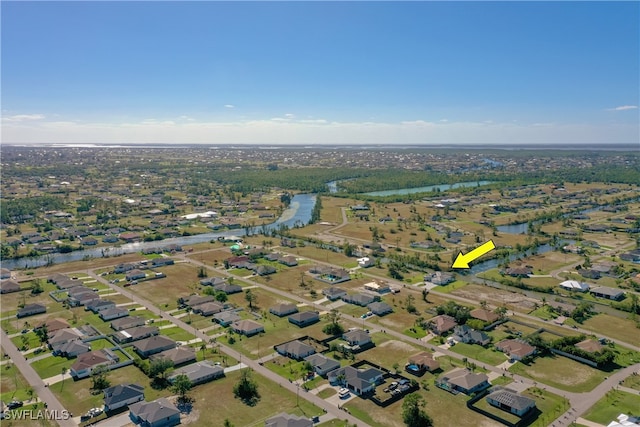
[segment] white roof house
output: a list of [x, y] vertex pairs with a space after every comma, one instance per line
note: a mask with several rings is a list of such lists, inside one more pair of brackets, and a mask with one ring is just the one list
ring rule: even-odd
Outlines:
[[564, 289], [574, 291], [585, 292], [589, 290], [589, 285], [583, 282], [579, 282], [575, 280], [567, 280], [560, 283], [559, 286], [563, 288]]

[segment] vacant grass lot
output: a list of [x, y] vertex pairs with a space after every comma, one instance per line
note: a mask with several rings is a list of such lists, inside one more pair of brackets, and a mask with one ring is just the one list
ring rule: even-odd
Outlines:
[[29, 399], [27, 391], [29, 384], [12, 362], [7, 364], [0, 366], [0, 400], [7, 403], [13, 400], [23, 401]]
[[[253, 372], [251, 377], [256, 381], [261, 398], [255, 406], [249, 406], [234, 397], [232, 389], [240, 377], [240, 371], [230, 372], [227, 377], [205, 384], [197, 386], [189, 393], [195, 398], [194, 413], [198, 415], [198, 419], [189, 425], [196, 427], [220, 426], [228, 418], [234, 426], [264, 426], [264, 420], [276, 415], [281, 412], [291, 413], [300, 416], [310, 417], [323, 414], [321, 409], [299, 397], [299, 406], [296, 405], [296, 395], [284, 389], [263, 377]], [[212, 396], [215, 396], [215, 410], [212, 410]]]
[[68, 359], [64, 357], [58, 356], [51, 356], [31, 363], [32, 368], [39, 374], [42, 379], [50, 378], [61, 373], [63, 367], [69, 370], [70, 366], [74, 363], [76, 359]]
[[504, 353], [496, 351], [491, 348], [485, 348], [476, 344], [471, 344], [459, 343], [449, 349], [466, 357], [474, 359], [496, 366], [501, 363], [505, 362], [507, 358]]
[[601, 424], [606, 425], [615, 419], [620, 414], [630, 414], [637, 415], [640, 407], [640, 396], [622, 391], [611, 390], [594, 405], [584, 417], [586, 419]]
[[624, 387], [628, 387], [636, 390], [640, 390], [640, 375], [631, 375], [624, 380], [622, 384]]
[[[463, 394], [453, 395], [432, 385], [428, 391], [422, 389], [416, 392], [427, 400], [425, 410], [433, 420], [435, 426], [444, 426], [451, 425], [452, 418], [455, 418], [455, 425], [464, 426], [480, 426], [485, 427], [501, 425], [471, 410], [466, 407], [467, 396]], [[356, 398], [345, 405], [353, 415], [375, 427], [404, 427], [405, 425], [402, 420], [402, 407], [403, 399], [385, 408], [381, 408], [370, 401]]]
[[126, 288], [136, 294], [152, 302], [157, 306], [165, 310], [169, 310], [177, 308], [177, 299], [182, 296], [187, 296], [192, 293], [199, 285], [199, 280], [197, 276], [197, 267], [188, 263], [178, 263], [170, 266], [166, 266], [159, 270], [163, 271], [166, 275], [166, 277], [159, 279], [142, 282], [137, 285]]
[[584, 322], [581, 327], [584, 329], [590, 330], [599, 335], [600, 334], [621, 340], [628, 343], [637, 343], [640, 330], [633, 321], [629, 319], [625, 319], [602, 313], [592, 317]]
[[547, 356], [537, 358], [528, 366], [521, 363], [514, 364], [509, 370], [514, 373], [564, 390], [576, 392], [586, 392], [593, 389], [610, 374], [562, 356]]

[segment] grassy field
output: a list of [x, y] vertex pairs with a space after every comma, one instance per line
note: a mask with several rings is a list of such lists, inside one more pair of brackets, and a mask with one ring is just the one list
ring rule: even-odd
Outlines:
[[478, 360], [495, 366], [508, 360], [504, 353], [496, 351], [492, 349], [483, 347], [476, 344], [471, 344], [459, 343], [449, 349], [466, 357]]
[[632, 320], [624, 319], [606, 314], [600, 314], [594, 316], [584, 322], [581, 327], [585, 329], [590, 330], [597, 334], [601, 334], [624, 341], [628, 343], [637, 343], [640, 330]]
[[610, 374], [562, 356], [546, 357], [538, 357], [528, 366], [521, 363], [514, 364], [509, 370], [514, 373], [527, 377], [564, 390], [575, 392], [586, 392], [592, 390]]
[[7, 364], [0, 366], [0, 398], [3, 402], [7, 403], [15, 399], [16, 400], [23, 401], [29, 399], [27, 391], [29, 385], [25, 379], [13, 363], [7, 363]]
[[[487, 418], [480, 414], [471, 410], [466, 407], [467, 396], [463, 394], [453, 395], [434, 386], [429, 386], [429, 391], [422, 389], [416, 392], [426, 400], [425, 410], [433, 420], [435, 426], [442, 426], [451, 425], [452, 417], [455, 417], [455, 425], [464, 426], [476, 426], [487, 427], [501, 425], [496, 422]], [[404, 427], [401, 414], [403, 400], [396, 402], [385, 408], [381, 408], [370, 401], [356, 398], [345, 405], [353, 415], [375, 427]]]
[[640, 396], [622, 391], [611, 390], [594, 405], [584, 417], [586, 419], [601, 424], [606, 425], [615, 419], [618, 415], [623, 413], [629, 415], [638, 415], [640, 406]]
[[76, 359], [68, 359], [64, 357], [58, 356], [49, 356], [51, 357], [44, 358], [31, 363], [32, 368], [39, 374], [42, 379], [49, 378], [61, 374], [62, 367], [69, 369]]
[[541, 412], [537, 419], [527, 427], [548, 427], [551, 422], [568, 409], [570, 405], [567, 399], [563, 398], [563, 397], [535, 387], [528, 389], [522, 394], [533, 399], [536, 401], [536, 406]]
[[[225, 378], [195, 387], [190, 393], [195, 399], [193, 415], [197, 415], [197, 420], [188, 425], [199, 427], [220, 426], [226, 418], [236, 427], [264, 425], [264, 420], [281, 412], [291, 413], [300, 416], [310, 417], [323, 414], [321, 409], [300, 398], [298, 407], [296, 395], [271, 382], [254, 372], [252, 376], [258, 385], [258, 390], [261, 396], [259, 402], [254, 406], [248, 406], [234, 397], [232, 390], [240, 376], [239, 371], [229, 373]], [[215, 410], [211, 410], [211, 396], [215, 396]]]
[[628, 387], [636, 390], [640, 390], [640, 375], [631, 375], [624, 380], [622, 384], [624, 387]]
[[356, 356], [360, 359], [365, 359], [391, 370], [394, 363], [398, 364], [401, 371], [409, 357], [424, 350], [401, 341], [386, 338], [384, 334], [374, 334], [373, 339], [377, 346]]

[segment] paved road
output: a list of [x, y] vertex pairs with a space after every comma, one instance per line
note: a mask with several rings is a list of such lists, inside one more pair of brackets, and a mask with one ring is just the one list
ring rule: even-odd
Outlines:
[[[330, 414], [340, 419], [345, 419], [350, 423], [362, 427], [370, 427], [368, 424], [340, 410], [319, 397], [305, 391], [301, 388], [285, 379], [235, 350], [218, 342], [219, 349], [226, 354], [272, 381], [302, 398], [325, 410]], [[142, 305], [152, 312], [173, 323], [207, 342], [210, 337], [182, 321], [173, 317], [161, 310], [149, 301], [139, 296], [108, 282], [88, 269], [88, 274], [125, 296]], [[201, 265], [205, 265], [196, 261], [190, 260]]]
[[[39, 399], [47, 404], [47, 409], [55, 413], [62, 414], [65, 409], [53, 393], [46, 387], [44, 382], [36, 372], [29, 364], [24, 357], [10, 340], [4, 330], [0, 330], [0, 340], [5, 353], [9, 355], [10, 358], [32, 388]], [[61, 419], [55, 421], [62, 427], [75, 427], [77, 424], [71, 419]]]

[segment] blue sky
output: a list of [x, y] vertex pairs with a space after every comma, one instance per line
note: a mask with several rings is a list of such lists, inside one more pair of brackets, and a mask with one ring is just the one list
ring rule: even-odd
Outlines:
[[354, 144], [639, 143], [640, 2], [143, 2], [8, 2], [2, 2], [2, 139], [5, 143], [72, 142], [105, 143], [130, 142]]

